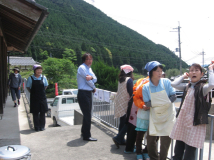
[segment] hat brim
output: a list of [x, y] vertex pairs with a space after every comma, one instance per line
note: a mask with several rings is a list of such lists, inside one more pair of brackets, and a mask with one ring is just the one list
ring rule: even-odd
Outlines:
[[20, 72], [20, 70], [15, 68], [12, 70], [16, 71], [15, 70], [19, 72]]

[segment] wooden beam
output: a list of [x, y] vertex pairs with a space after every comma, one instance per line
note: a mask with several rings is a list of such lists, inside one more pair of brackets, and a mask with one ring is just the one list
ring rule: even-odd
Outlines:
[[0, 8], [1, 17], [7, 19], [7, 18], [12, 20], [16, 23], [20, 23], [24, 25], [25, 26], [29, 27], [30, 28], [34, 27], [34, 26], [36, 23], [36, 21], [31, 20], [25, 17], [23, 17], [17, 14], [12, 13], [3, 9], [1, 8], [3, 7], [0, 7], [1, 9]]
[[0, 37], [3, 37], [3, 41], [6, 47], [7, 47], [7, 42], [5, 38], [5, 35], [3, 31], [2, 20], [0, 16]]
[[24, 43], [26, 43], [26, 39], [25, 41], [24, 38], [22, 39], [17, 36], [18, 35], [13, 35], [8, 32], [4, 31], [6, 32], [4, 32], [6, 36], [8, 35], [14, 38], [15, 39], [16, 39]]
[[7, 46], [7, 51], [17, 51], [23, 53], [24, 53], [24, 52], [12, 46]]
[[15, 11], [35, 21], [39, 21], [38, 20], [42, 12], [42, 10], [37, 7], [33, 5], [28, 2], [27, 4], [25, 1], [26, 0], [1, 0], [0, 3], [0, 5], [2, 5]]

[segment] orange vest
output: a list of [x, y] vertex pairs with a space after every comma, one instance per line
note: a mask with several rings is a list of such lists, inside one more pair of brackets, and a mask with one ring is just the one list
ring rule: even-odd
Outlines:
[[[134, 93], [133, 99], [134, 103], [137, 107], [142, 109], [145, 104], [143, 100], [142, 90], [144, 85], [149, 82], [149, 77], [147, 76], [146, 78], [142, 78], [138, 80], [135, 84], [133, 88], [133, 95]], [[137, 88], [138, 86], [138, 90]]]

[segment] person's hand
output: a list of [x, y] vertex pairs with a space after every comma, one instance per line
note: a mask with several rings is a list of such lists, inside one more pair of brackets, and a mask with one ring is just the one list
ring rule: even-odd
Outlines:
[[185, 79], [189, 77], [189, 73], [185, 72], [183, 75], [184, 80]]
[[143, 105], [143, 108], [145, 111], [150, 110], [150, 107], [148, 107], [145, 105]]
[[211, 61], [211, 63], [209, 67], [208, 66], [209, 70], [213, 70], [214, 68], [214, 61]]
[[92, 93], [95, 93], [96, 92], [96, 88], [94, 89], [93, 89]]
[[18, 90], [20, 90], [20, 87], [18, 87]]
[[86, 78], [87, 81], [91, 80], [92, 78], [93, 80], [93, 77], [89, 75], [87, 75]]

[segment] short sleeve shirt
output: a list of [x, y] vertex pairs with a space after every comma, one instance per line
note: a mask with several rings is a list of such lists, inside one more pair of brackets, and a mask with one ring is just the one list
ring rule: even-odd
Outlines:
[[[31, 89], [32, 85], [32, 82], [31, 75], [29, 78], [28, 76], [26, 88], [27, 87]], [[48, 86], [48, 82], [46, 77], [44, 75], [43, 78], [43, 82], [45, 87]], [[41, 80], [42, 76], [42, 73], [39, 78], [38, 78], [33, 75], [32, 76], [33, 79], [36, 80]]]
[[158, 86], [155, 86], [149, 78], [149, 83], [145, 84], [142, 91], [143, 97], [144, 102], [149, 102], [151, 99], [149, 88], [150, 86], [151, 93], [153, 93], [161, 91], [165, 89], [168, 96], [169, 98], [172, 94], [173, 95], [176, 93], [174, 88], [171, 85], [171, 81], [169, 79], [165, 78], [161, 78], [159, 81], [159, 82]]

